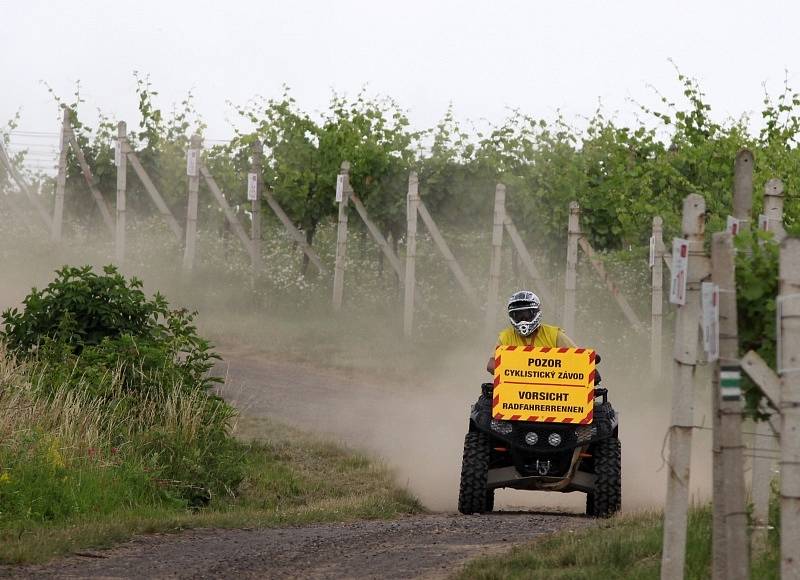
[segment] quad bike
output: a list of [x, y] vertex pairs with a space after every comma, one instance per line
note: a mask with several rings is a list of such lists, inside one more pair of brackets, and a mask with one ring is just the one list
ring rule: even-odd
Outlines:
[[621, 509], [621, 446], [618, 436], [618, 415], [607, 399], [607, 389], [596, 387], [592, 423], [584, 425], [565, 423], [496, 420], [492, 416], [493, 383], [483, 383], [481, 396], [472, 408], [464, 446], [458, 506], [459, 511], [464, 514], [489, 512], [493, 511], [495, 490], [500, 488], [568, 492], [577, 491], [586, 493], [586, 514], [595, 517], [609, 517]]

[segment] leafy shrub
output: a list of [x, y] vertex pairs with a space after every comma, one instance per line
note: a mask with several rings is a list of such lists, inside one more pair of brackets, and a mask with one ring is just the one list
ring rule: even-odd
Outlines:
[[151, 300], [142, 291], [142, 282], [134, 277], [127, 281], [113, 265], [104, 267], [102, 276], [93, 272], [91, 266], [77, 267], [66, 266], [57, 271], [57, 278], [41, 291], [35, 289], [24, 299], [22, 312], [14, 308], [6, 310], [2, 316], [5, 327], [0, 334], [7, 342], [10, 349], [24, 356], [38, 354], [40, 359], [50, 365], [52, 374], [61, 374], [63, 379], [74, 377], [98, 388], [112, 383], [101, 379], [105, 375], [118, 374], [125, 388], [147, 390], [165, 385], [181, 384], [185, 388], [206, 388], [218, 380], [207, 375], [217, 357], [211, 350], [208, 341], [199, 336], [193, 322], [194, 314], [182, 309], [171, 310], [165, 298], [157, 292]]
[[[15, 355], [25, 363], [26, 381], [14, 387], [18, 395], [28, 400], [48, 418], [42, 432], [71, 430], [63, 424], [80, 419], [97, 440], [94, 449], [123, 449], [119, 457], [131, 473], [140, 474], [150, 490], [146, 494], [202, 504], [216, 496], [233, 494], [243, 477], [243, 447], [230, 436], [230, 425], [236, 410], [207, 390], [218, 380], [208, 374], [217, 357], [193, 325], [194, 314], [182, 309], [170, 309], [166, 299], [158, 293], [149, 300], [142, 291], [142, 282], [134, 278], [127, 280], [112, 266], [105, 267], [102, 274], [93, 273], [91, 266], [58, 269], [56, 279], [41, 291], [35, 289], [25, 298], [23, 310], [9, 309], [3, 313], [5, 328], [0, 334], [12, 352], [3, 358]], [[32, 473], [42, 473], [45, 478], [56, 475], [41, 470], [38, 464], [28, 462]], [[23, 455], [37, 456], [37, 445], [25, 444]], [[0, 471], [10, 462], [0, 454]], [[85, 472], [79, 460], [72, 467]], [[135, 488], [136, 477], [125, 477]], [[35, 422], [43, 421], [39, 415], [30, 417]], [[12, 434], [22, 426], [6, 429]], [[23, 464], [14, 469], [21, 475]]]
[[[774, 369], [776, 364], [776, 298], [778, 291], [779, 246], [775, 242], [771, 233], [758, 231], [745, 231], [736, 236], [735, 243], [737, 248], [736, 265], [737, 309], [739, 345], [741, 355], [753, 349]], [[757, 414], [758, 405], [762, 395], [760, 390], [745, 376], [745, 392], [748, 410]]]

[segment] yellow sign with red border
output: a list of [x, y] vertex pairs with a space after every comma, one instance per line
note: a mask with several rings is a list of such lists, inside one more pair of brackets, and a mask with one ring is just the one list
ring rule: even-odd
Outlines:
[[592, 423], [594, 403], [595, 351], [591, 349], [520, 346], [498, 346], [495, 353], [495, 360], [492, 414], [496, 420], [510, 420], [586, 424]]

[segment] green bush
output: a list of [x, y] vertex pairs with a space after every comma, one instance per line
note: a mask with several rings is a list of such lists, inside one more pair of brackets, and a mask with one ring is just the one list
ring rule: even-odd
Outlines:
[[[778, 291], [778, 272], [779, 246], [775, 242], [771, 233], [758, 231], [745, 231], [736, 236], [735, 241], [737, 251], [736, 262], [737, 311], [740, 355], [752, 350], [759, 354], [767, 364], [774, 369], [776, 364], [776, 298]], [[757, 415], [762, 393], [745, 375], [744, 380], [747, 407], [752, 414]]]
[[51, 365], [50, 373], [65, 379], [76, 379], [98, 389], [113, 383], [102, 378], [117, 373], [125, 389], [148, 390], [162, 386], [179, 384], [186, 388], [207, 388], [218, 380], [207, 375], [217, 357], [211, 350], [208, 341], [199, 336], [193, 322], [194, 314], [182, 309], [171, 310], [165, 298], [158, 293], [149, 300], [142, 291], [142, 282], [134, 277], [127, 281], [114, 266], [105, 266], [102, 276], [93, 272], [91, 266], [77, 267], [66, 266], [57, 271], [57, 278], [41, 291], [34, 288], [24, 300], [22, 312], [14, 308], [6, 310], [2, 316], [5, 327], [0, 334], [14, 353], [27, 358], [36, 353], [40, 360]]
[[[46, 500], [37, 500], [37, 509], [51, 500], [60, 505], [59, 484], [49, 478], [86, 485], [98, 476], [82, 462], [88, 452], [80, 441], [80, 433], [65, 422], [76, 423], [94, 438], [93, 454], [118, 449], [117, 461], [100, 477], [123, 477], [132, 486], [131, 493], [138, 497], [168, 497], [199, 506], [220, 495], [233, 495], [243, 477], [245, 449], [229, 435], [235, 409], [208, 390], [218, 380], [208, 374], [217, 357], [193, 325], [194, 314], [182, 309], [172, 309], [160, 293], [148, 300], [138, 279], [127, 280], [113, 266], [107, 266], [100, 275], [87, 266], [58, 269], [56, 279], [41, 291], [34, 289], [24, 300], [23, 310], [9, 309], [2, 314], [5, 327], [0, 334], [10, 351], [5, 358], [15, 356], [23, 363], [27, 380], [12, 386], [15, 394], [4, 410], [9, 440], [17, 450], [4, 456], [0, 445], [0, 471], [10, 469], [16, 479], [25, 473], [39, 473]], [[33, 404], [38, 411], [30, 416], [45, 436], [62, 440], [56, 433], [71, 432], [71, 442], [65, 442], [64, 474], [41, 469], [39, 444], [23, 434], [28, 427], [13, 419], [14, 408]], [[51, 508], [38, 519], [58, 518], [59, 511]], [[25, 494], [14, 496], [23, 507], [29, 499]], [[17, 461], [10, 459], [19, 455], [28, 459]]]

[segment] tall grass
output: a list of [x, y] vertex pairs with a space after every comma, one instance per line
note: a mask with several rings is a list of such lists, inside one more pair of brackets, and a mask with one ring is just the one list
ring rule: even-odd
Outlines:
[[20, 362], [0, 344], [0, 529], [26, 523], [40, 523], [61, 520], [77, 514], [109, 512], [119, 508], [149, 505], [197, 505], [206, 503], [218, 495], [232, 495], [242, 478], [245, 449], [230, 437], [229, 431], [235, 412], [230, 406], [200, 390], [175, 387], [148, 391], [134, 398], [122, 390], [119, 373], [109, 373], [105, 378], [110, 384], [102, 391], [113, 396], [97, 397], [92, 395], [92, 387], [79, 379], [50, 384], [49, 364]]
[[[231, 407], [203, 390], [174, 387], [149, 390], [135, 400], [121, 390], [119, 373], [109, 372], [104, 379], [113, 383], [101, 391], [114, 396], [98, 398], [95, 390], [76, 377], [53, 384], [52, 363], [17, 361], [0, 342], [0, 562], [34, 562], [86, 546], [105, 546], [139, 532], [176, 530], [196, 526], [253, 526], [389, 517], [422, 509], [414, 497], [394, 484], [392, 472], [366, 458], [285, 427], [250, 419], [240, 422]], [[231, 437], [235, 428], [240, 438]]]
[[[586, 580], [611, 578], [645, 580], [658, 579], [660, 574], [663, 528], [663, 514], [659, 512], [642, 512], [619, 516], [576, 532], [562, 532], [516, 548], [507, 554], [476, 559], [456, 576], [460, 579], [526, 579], [543, 578], [563, 580]], [[689, 513], [686, 548], [685, 577], [692, 580], [704, 580], [711, 577], [711, 547], [712, 543], [711, 510], [709, 506], [694, 507]], [[779, 542], [778, 534], [771, 532], [765, 549], [751, 554], [751, 577], [759, 579], [777, 579]]]

